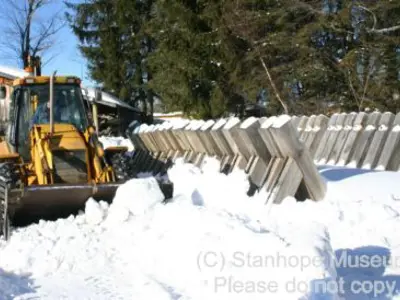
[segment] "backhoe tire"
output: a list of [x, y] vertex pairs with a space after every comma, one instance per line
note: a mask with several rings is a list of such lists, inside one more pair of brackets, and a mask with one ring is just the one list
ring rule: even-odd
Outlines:
[[4, 180], [0, 179], [0, 238], [2, 238], [7, 241], [10, 235], [10, 221], [8, 207], [9, 185], [8, 183], [4, 182]]
[[0, 166], [0, 237], [8, 241], [10, 234], [10, 229], [11, 225], [9, 203], [10, 190], [18, 187], [20, 183], [20, 177], [18, 172], [16, 168], [13, 163], [1, 163]]

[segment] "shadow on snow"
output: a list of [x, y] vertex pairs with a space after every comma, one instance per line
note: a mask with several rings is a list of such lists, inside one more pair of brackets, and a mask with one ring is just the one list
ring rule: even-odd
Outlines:
[[371, 170], [352, 168], [343, 167], [329, 166], [317, 166], [317, 168], [320, 174], [328, 181], [338, 181], [346, 179], [355, 176], [367, 173], [377, 172], [381, 172], [382, 171]]
[[[337, 275], [336, 282], [330, 279], [322, 280], [315, 280], [311, 282], [311, 292], [307, 299], [312, 300], [335, 300], [339, 299], [348, 300], [364, 300], [371, 299], [388, 300], [400, 294], [400, 276], [396, 275], [384, 275], [388, 266], [395, 264], [396, 260], [391, 257], [391, 253], [388, 248], [377, 246], [366, 246], [353, 249], [340, 249], [335, 252], [336, 259], [335, 263]], [[337, 296], [335, 298], [335, 292], [337, 292]]]
[[0, 269], [0, 300], [10, 300], [14, 299], [19, 296], [30, 296], [26, 299], [40, 299], [35, 297], [36, 291], [36, 287], [34, 283], [29, 274], [21, 275], [17, 275], [13, 273], [4, 271], [5, 270]]

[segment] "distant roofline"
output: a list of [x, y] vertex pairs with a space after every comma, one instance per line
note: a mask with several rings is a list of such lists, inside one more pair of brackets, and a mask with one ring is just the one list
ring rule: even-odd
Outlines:
[[[122, 101], [116, 97], [111, 94], [104, 91], [100, 91], [102, 92], [102, 101], [99, 103], [107, 106], [114, 107], [120, 106], [128, 109], [132, 111], [141, 112], [141, 110], [130, 105]], [[91, 87], [82, 87], [82, 91], [83, 95], [88, 101], [93, 102], [95, 97], [95, 88]]]
[[19, 78], [23, 78], [31, 75], [30, 73], [20, 69], [15, 68], [2, 65], [0, 65], [0, 76], [8, 79], [13, 80]]

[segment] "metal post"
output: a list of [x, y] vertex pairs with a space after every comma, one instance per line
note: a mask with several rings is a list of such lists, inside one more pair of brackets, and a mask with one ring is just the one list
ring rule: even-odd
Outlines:
[[92, 109], [93, 119], [96, 131], [96, 134], [99, 135], [99, 130], [98, 113], [98, 108], [96, 103], [93, 103], [92, 105]]
[[56, 72], [55, 70], [54, 72], [50, 78], [50, 91], [49, 95], [50, 99], [49, 98], [50, 108], [50, 135], [53, 135], [54, 131], [54, 79]]

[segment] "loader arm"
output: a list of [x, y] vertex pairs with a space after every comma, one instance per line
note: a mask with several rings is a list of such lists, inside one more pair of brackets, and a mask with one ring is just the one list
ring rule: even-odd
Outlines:
[[40, 133], [40, 126], [34, 126], [30, 132], [31, 152], [32, 165], [30, 169], [34, 171], [35, 175], [28, 178], [28, 186], [36, 182], [40, 185], [49, 184], [54, 184], [54, 171], [52, 154], [50, 150], [49, 141], [44, 137]]
[[92, 126], [89, 126], [87, 130], [85, 131], [84, 136], [90, 152], [92, 159], [91, 165], [93, 165], [94, 173], [94, 178], [95, 182], [100, 183], [115, 182], [116, 180], [114, 171], [112, 167], [106, 158], [106, 154], [101, 144], [98, 139], [96, 131]]
[[50, 125], [34, 125], [30, 133], [30, 140], [31, 162], [29, 168], [32, 172], [28, 180], [28, 185], [35, 184], [43, 185], [59, 183], [75, 183], [79, 182], [96, 183], [101, 183], [114, 182], [115, 178], [114, 171], [105, 158], [104, 151], [99, 143], [94, 130], [91, 126], [82, 135], [73, 125], [67, 124], [55, 124], [53, 135], [50, 131]]

